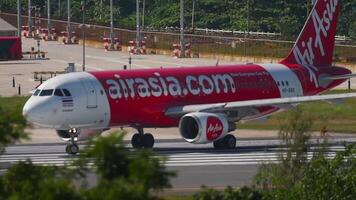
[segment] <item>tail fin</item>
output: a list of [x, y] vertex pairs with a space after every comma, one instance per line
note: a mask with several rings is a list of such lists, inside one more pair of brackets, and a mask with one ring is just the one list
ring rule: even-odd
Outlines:
[[333, 53], [335, 40], [335, 36], [339, 13], [339, 7], [340, 0], [317, 0], [304, 26], [302, 31], [288, 56], [279, 63], [286, 64], [301, 64], [318, 67], [316, 68], [331, 66], [332, 62]]

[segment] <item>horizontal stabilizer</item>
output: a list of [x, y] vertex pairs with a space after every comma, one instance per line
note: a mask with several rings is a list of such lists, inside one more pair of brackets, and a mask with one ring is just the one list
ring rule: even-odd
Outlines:
[[324, 76], [320, 77], [320, 79], [327, 80], [340, 80], [354, 78], [356, 77], [356, 74], [348, 74], [344, 75], [330, 76]]

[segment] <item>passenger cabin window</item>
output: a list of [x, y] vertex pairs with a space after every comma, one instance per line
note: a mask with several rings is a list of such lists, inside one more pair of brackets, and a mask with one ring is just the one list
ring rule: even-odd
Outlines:
[[42, 90], [40, 94], [40, 96], [52, 96], [53, 92], [53, 89], [49, 89], [47, 90]]
[[65, 96], [71, 96], [71, 93], [66, 89], [62, 89]]
[[41, 92], [40, 91], [38, 88], [33, 94], [33, 96], [39, 96], [37, 95]]
[[64, 96], [61, 90], [59, 89], [55, 89], [54, 95], [57, 96]]

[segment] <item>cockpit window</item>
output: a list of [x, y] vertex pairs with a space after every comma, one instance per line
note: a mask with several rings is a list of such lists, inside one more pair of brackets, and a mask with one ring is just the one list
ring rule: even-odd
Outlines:
[[63, 94], [61, 90], [59, 89], [55, 89], [54, 95], [57, 96], [63, 96]]
[[66, 89], [62, 89], [65, 96], [71, 96], [71, 93]]
[[53, 89], [49, 89], [47, 90], [42, 90], [40, 94], [40, 96], [52, 96], [53, 92]]
[[33, 94], [33, 96], [39, 96], [37, 95], [41, 92], [40, 91], [38, 88]]

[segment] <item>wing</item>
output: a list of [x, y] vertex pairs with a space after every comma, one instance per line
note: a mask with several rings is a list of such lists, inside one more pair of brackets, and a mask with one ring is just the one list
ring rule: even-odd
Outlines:
[[307, 102], [320, 101], [320, 100], [333, 101], [356, 97], [356, 93], [346, 93], [342, 94], [321, 95], [311, 96], [296, 97], [282, 98], [277, 98], [258, 100], [253, 100], [241, 101], [229, 102], [213, 104], [200, 104], [190, 105], [171, 107], [166, 110], [165, 115], [173, 117], [179, 117], [192, 112], [217, 112], [234, 111], [242, 109], [251, 109], [262, 106], [271, 106], [279, 108], [289, 108], [296, 104]]

